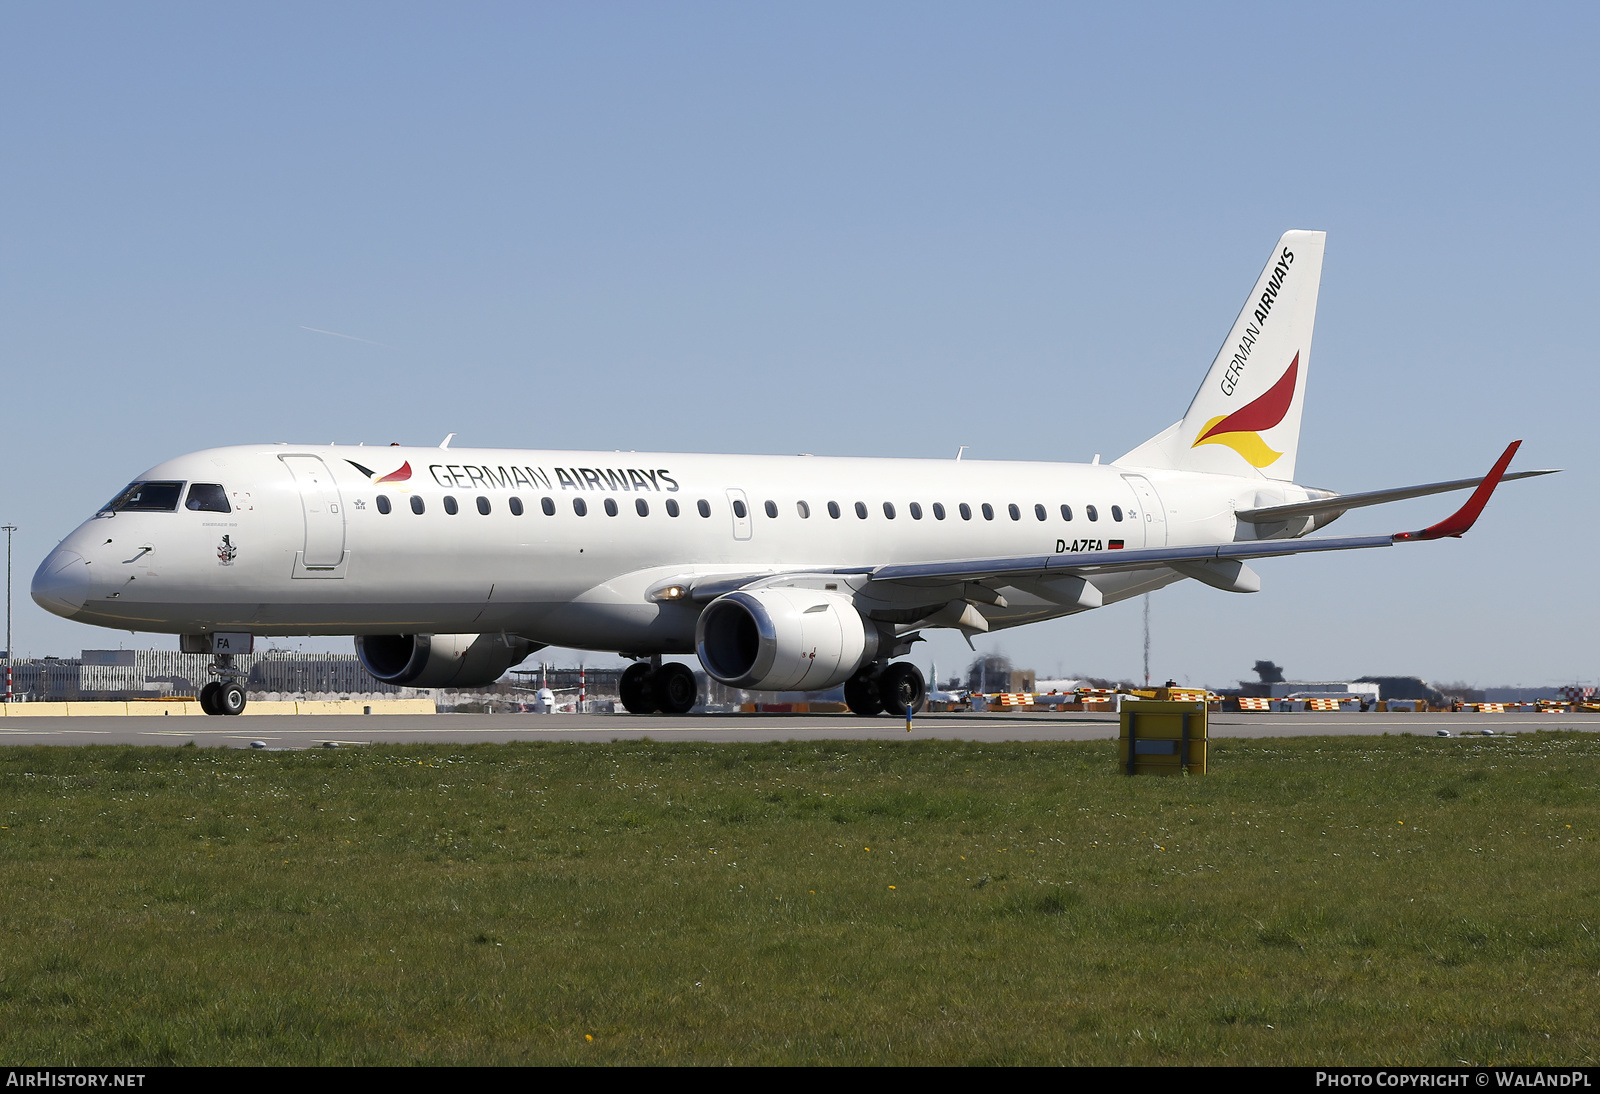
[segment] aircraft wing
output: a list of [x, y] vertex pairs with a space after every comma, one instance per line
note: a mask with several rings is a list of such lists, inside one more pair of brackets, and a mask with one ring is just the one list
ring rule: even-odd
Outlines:
[[[1353, 508], [1381, 504], [1478, 486], [1486, 477], [1475, 477], [1392, 489], [1335, 495], [1306, 501], [1237, 511], [1238, 519], [1253, 523], [1268, 523], [1301, 516], [1343, 512]], [[1505, 474], [1500, 481], [1509, 481], [1558, 473], [1560, 469], [1542, 469]]]
[[871, 580], [930, 585], [1011, 577], [1087, 576], [1096, 573], [1134, 570], [1166, 566], [1194, 575], [1185, 564], [1209, 564], [1314, 552], [1387, 547], [1396, 543], [1460, 536], [1472, 527], [1500, 480], [1521, 442], [1511, 442], [1489, 473], [1477, 482], [1477, 489], [1462, 507], [1443, 521], [1422, 530], [1380, 535], [1233, 542], [1228, 544], [1103, 551], [891, 565], [871, 568]]
[[1380, 535], [1233, 542], [1228, 544], [1103, 551], [891, 565], [871, 568], [871, 580], [933, 585], [959, 581], [978, 581], [1011, 577], [1088, 576], [1096, 573], [1134, 570], [1166, 566], [1189, 572], [1185, 564], [1210, 564], [1315, 552], [1387, 547], [1396, 543], [1460, 536], [1472, 527], [1522, 442], [1511, 442], [1489, 473], [1481, 479], [1469, 500], [1449, 518], [1422, 530]]

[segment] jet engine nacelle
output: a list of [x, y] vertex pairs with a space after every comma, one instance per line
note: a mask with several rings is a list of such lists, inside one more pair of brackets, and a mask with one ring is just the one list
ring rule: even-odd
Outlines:
[[514, 635], [489, 633], [485, 634], [390, 635], [360, 635], [355, 638], [356, 654], [366, 671], [383, 683], [423, 688], [436, 687], [472, 688], [493, 684], [508, 669], [523, 660], [540, 645]]
[[709, 675], [729, 686], [759, 690], [821, 690], [841, 684], [878, 653], [878, 629], [863, 619], [848, 597], [828, 592], [791, 587], [770, 587], [726, 594], [712, 601], [701, 614], [696, 627], [696, 652]]

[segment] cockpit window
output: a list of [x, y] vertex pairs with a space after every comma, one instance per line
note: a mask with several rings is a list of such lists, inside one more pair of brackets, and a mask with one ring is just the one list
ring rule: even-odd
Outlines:
[[196, 483], [191, 485], [185, 505], [190, 510], [210, 512], [229, 513], [231, 509], [223, 485]]
[[99, 511], [104, 512], [137, 511], [175, 511], [182, 495], [184, 483], [180, 481], [133, 482]]

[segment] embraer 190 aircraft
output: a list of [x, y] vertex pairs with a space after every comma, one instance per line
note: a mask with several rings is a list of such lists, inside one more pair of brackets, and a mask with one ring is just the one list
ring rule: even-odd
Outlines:
[[[1465, 533], [1500, 480], [1548, 472], [1505, 473], [1519, 442], [1510, 444], [1486, 476], [1346, 496], [1293, 483], [1325, 233], [1293, 230], [1280, 239], [1183, 419], [1109, 464], [489, 450], [439, 448], [248, 445], [200, 451], [152, 467], [60, 543], [35, 572], [32, 597], [61, 617], [114, 628], [181, 634], [181, 649], [217, 655], [201, 699], [208, 713], [239, 714], [246, 702], [232, 659], [258, 636], [353, 635], [361, 663], [380, 682], [421, 687], [482, 687], [546, 644], [619, 653], [636, 661], [622, 677], [622, 699], [629, 711], [686, 713], [697, 700], [693, 670], [663, 656], [695, 653], [711, 678], [751, 690], [819, 690], [841, 685], [857, 715], [920, 708], [927, 690], [919, 670], [902, 658], [927, 628], [955, 628], [967, 637], [1098, 608], [1189, 578], [1234, 593], [1260, 589], [1248, 560], [1304, 552], [1374, 548]], [[1476, 486], [1456, 514], [1417, 533], [1300, 539], [1353, 508]]]

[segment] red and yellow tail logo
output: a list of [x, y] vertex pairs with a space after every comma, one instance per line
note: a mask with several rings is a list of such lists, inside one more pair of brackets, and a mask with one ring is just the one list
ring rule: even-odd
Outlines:
[[1200, 432], [1192, 447], [1212, 443], [1225, 445], [1233, 449], [1254, 467], [1263, 468], [1278, 460], [1283, 454], [1272, 450], [1263, 440], [1259, 432], [1275, 427], [1282, 421], [1291, 406], [1296, 388], [1299, 354], [1297, 353], [1283, 376], [1266, 393], [1229, 415], [1212, 418]]

